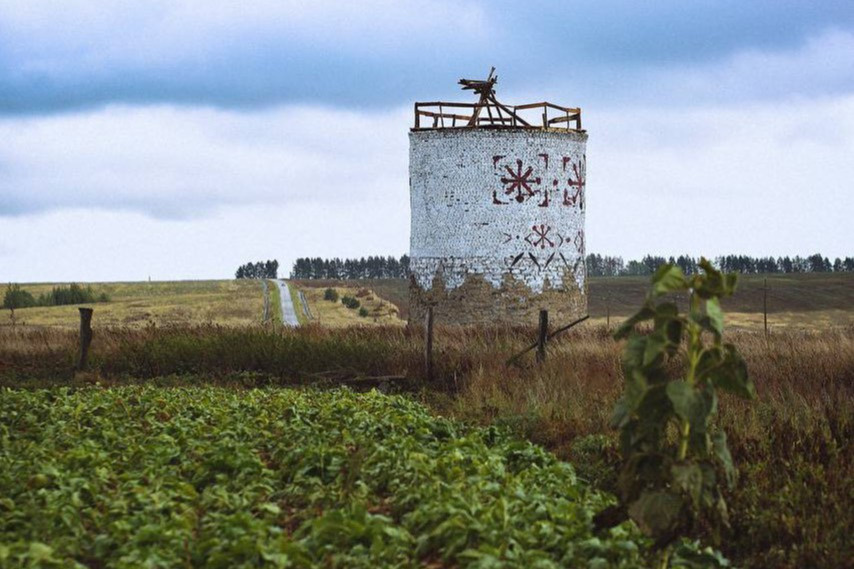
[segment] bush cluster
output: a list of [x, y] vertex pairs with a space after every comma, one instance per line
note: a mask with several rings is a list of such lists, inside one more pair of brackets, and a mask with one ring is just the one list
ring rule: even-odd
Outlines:
[[10, 284], [4, 295], [3, 308], [10, 309], [25, 308], [37, 306], [53, 306], [83, 304], [99, 302], [107, 302], [111, 299], [105, 293], [97, 294], [92, 290], [91, 286], [83, 287], [77, 284], [72, 284], [66, 287], [62, 286], [55, 287], [48, 293], [44, 293], [36, 297], [16, 284]]
[[342, 304], [348, 308], [354, 310], [360, 307], [361, 305], [360, 301], [357, 299], [348, 295], [344, 295], [341, 299]]
[[335, 289], [331, 288], [327, 288], [324, 292], [324, 300], [333, 302], [337, 302], [339, 298], [339, 294]]

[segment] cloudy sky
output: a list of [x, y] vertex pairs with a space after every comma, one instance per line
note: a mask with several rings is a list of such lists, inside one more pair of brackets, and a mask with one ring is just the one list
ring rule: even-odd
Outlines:
[[645, 253], [715, 255], [726, 253], [853, 255], [854, 247], [854, 1], [813, 0], [501, 1], [102, 0], [1, 0], [0, 5], [0, 282], [226, 278], [245, 260], [276, 258], [287, 267], [299, 256], [355, 256], [405, 253], [409, 245], [408, 134], [414, 100], [470, 100], [455, 84], [460, 77], [479, 78], [497, 66], [499, 98], [508, 104], [544, 100], [582, 108], [588, 134], [587, 249], [634, 258]]

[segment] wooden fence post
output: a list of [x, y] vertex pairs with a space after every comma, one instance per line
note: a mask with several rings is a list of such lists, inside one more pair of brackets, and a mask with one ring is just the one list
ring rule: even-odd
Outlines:
[[425, 321], [425, 370], [427, 381], [433, 381], [433, 359], [432, 355], [433, 347], [433, 322], [434, 318], [432, 305], [427, 310]]
[[763, 310], [764, 328], [764, 332], [766, 339], [768, 335], [767, 310], [767, 278], [768, 277], [764, 278], [763, 291]]
[[79, 308], [80, 318], [80, 342], [79, 359], [76, 367], [77, 371], [84, 371], [87, 366], [87, 361], [89, 349], [93, 335], [92, 333], [91, 322], [93, 314], [93, 308]]
[[545, 361], [546, 355], [546, 345], [548, 337], [548, 310], [541, 309], [539, 316], [539, 331], [537, 343], [537, 360], [541, 362]]
[[608, 294], [606, 298], [606, 328], [610, 333], [610, 294]]

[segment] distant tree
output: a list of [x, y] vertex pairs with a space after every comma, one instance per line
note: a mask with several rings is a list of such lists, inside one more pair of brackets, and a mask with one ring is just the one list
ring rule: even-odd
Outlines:
[[685, 255], [680, 255], [676, 260], [676, 264], [681, 268], [684, 274], [689, 275], [697, 273], [697, 261], [692, 257]]
[[77, 284], [72, 284], [66, 287], [63, 286], [53, 287], [49, 293], [45, 293], [39, 296], [37, 300], [37, 305], [42, 306], [54, 306], [84, 304], [98, 302], [109, 298], [104, 294], [96, 295], [90, 286], [84, 287]]
[[[371, 256], [354, 259], [297, 258], [291, 269], [291, 279], [369, 279], [408, 278], [410, 271], [410, 258], [406, 255], [396, 258], [392, 256]], [[818, 254], [807, 257], [754, 257], [747, 255], [728, 254], [716, 258], [714, 263], [721, 271], [746, 274], [773, 273], [854, 271], [854, 258], [839, 259], [840, 263], [831, 263], [829, 259]], [[698, 274], [698, 260], [690, 255], [669, 256], [645, 255], [642, 259], [625, 262], [622, 257], [590, 253], [584, 259], [588, 275], [594, 277], [603, 276], [607, 277], [628, 275], [641, 276], [653, 274], [659, 266], [668, 262], [679, 266], [683, 273], [689, 275]], [[248, 266], [243, 277], [238, 273], [239, 278], [263, 278], [264, 271]]]
[[3, 308], [12, 310], [22, 308], [26, 308], [36, 306], [36, 300], [31, 293], [23, 289], [17, 284], [10, 283], [5, 291], [3, 303]]
[[825, 272], [829, 265], [829, 261], [828, 261], [819, 254], [818, 253], [811, 255], [807, 258], [808, 272]]
[[659, 267], [667, 262], [664, 257], [658, 256], [646, 255], [640, 262], [646, 267], [647, 271], [645, 274], [653, 274]]
[[374, 279], [407, 278], [410, 268], [410, 260], [407, 254], [397, 258], [390, 256], [372, 256], [350, 259], [299, 258], [295, 260], [289, 276], [294, 279], [347, 279], [352, 280], [369, 278]]
[[278, 269], [279, 265], [278, 261], [274, 260], [260, 261], [254, 263], [250, 262], [240, 266], [235, 273], [236, 279], [261, 279], [268, 278], [273, 279], [278, 278]]
[[627, 264], [624, 274], [631, 276], [643, 276], [651, 274], [651, 273], [647, 266], [643, 263], [639, 261], [634, 260], [630, 260]]

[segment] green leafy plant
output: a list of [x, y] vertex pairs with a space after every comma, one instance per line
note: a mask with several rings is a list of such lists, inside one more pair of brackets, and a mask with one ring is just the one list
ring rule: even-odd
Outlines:
[[361, 317], [367, 317], [369, 316], [369, 312], [365, 307], [361, 307], [359, 310], [358, 315]]
[[361, 304], [359, 300], [350, 296], [346, 295], [341, 298], [342, 304], [350, 309], [354, 309], [360, 308]]
[[[755, 392], [744, 361], [733, 344], [723, 342], [724, 319], [719, 299], [734, 294], [737, 275], [721, 273], [703, 258], [699, 265], [704, 273], [687, 276], [676, 265], [662, 265], [653, 276], [651, 289], [641, 310], [625, 322], [614, 335], [618, 339], [627, 339], [623, 354], [624, 392], [615, 407], [612, 424], [619, 429], [623, 463], [617, 483], [621, 504], [597, 515], [597, 526], [609, 526], [630, 517], [661, 551], [661, 567], [668, 566], [671, 543], [695, 530], [702, 521], [716, 529], [728, 523], [721, 482], [734, 483], [736, 473], [723, 431], [711, 424], [718, 405], [717, 389], [745, 399], [754, 398]], [[680, 314], [676, 302], [662, 297], [671, 293], [689, 294], [689, 310], [687, 315]], [[652, 322], [652, 329], [639, 329], [639, 324]]]
[[495, 427], [476, 428], [435, 416], [407, 397], [337, 390], [174, 388], [146, 387], [0, 391], [0, 568], [49, 567], [364, 568], [390, 567], [525, 568], [590, 567], [639, 568], [647, 541], [633, 527], [617, 528], [604, 537], [592, 535], [590, 516], [611, 500], [578, 481], [571, 466], [538, 447]]

